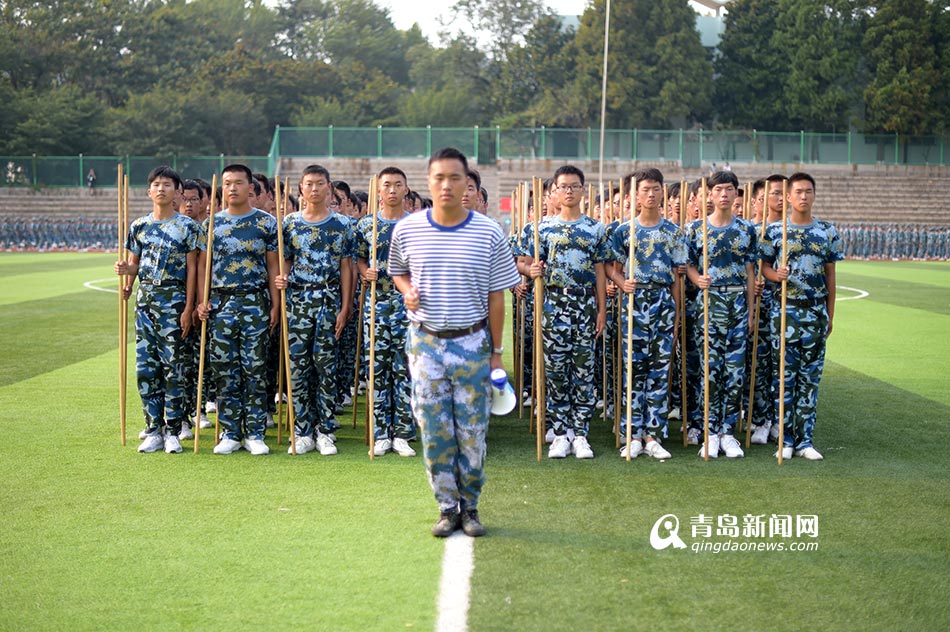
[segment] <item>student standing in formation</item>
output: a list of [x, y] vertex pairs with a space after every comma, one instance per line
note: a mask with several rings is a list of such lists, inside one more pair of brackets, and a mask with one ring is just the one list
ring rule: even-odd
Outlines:
[[301, 196], [306, 202], [305, 210], [287, 216], [283, 224], [283, 237], [287, 272], [275, 280], [278, 289], [287, 288], [288, 338], [296, 434], [295, 448], [298, 455], [317, 449], [324, 456], [337, 454], [334, 413], [337, 391], [337, 343], [350, 316], [354, 290], [352, 269], [353, 233], [349, 221], [329, 209], [327, 203], [333, 192], [329, 172], [321, 165], [311, 165], [304, 169], [299, 186]]
[[467, 159], [459, 150], [446, 147], [429, 158], [428, 181], [434, 207], [396, 223], [389, 253], [389, 272], [403, 297], [410, 321], [407, 348], [412, 387], [412, 411], [422, 433], [423, 454], [428, 478], [441, 512], [432, 532], [435, 537], [447, 537], [460, 526], [471, 537], [485, 535], [476, 509], [485, 478], [486, 435], [491, 405], [490, 370], [502, 368], [502, 345], [505, 314], [505, 291], [520, 282], [513, 256], [497, 223], [474, 211], [463, 208], [461, 200], [466, 186]]
[[594, 374], [595, 339], [601, 335], [606, 323], [606, 277], [604, 263], [606, 255], [605, 226], [581, 214], [580, 206], [584, 184], [584, 173], [576, 167], [567, 164], [555, 171], [554, 182], [560, 204], [560, 214], [540, 224], [540, 252], [535, 252], [531, 242], [529, 274], [532, 279], [543, 277], [545, 285], [542, 327], [547, 395], [547, 415], [551, 420], [555, 436], [548, 453], [549, 458], [564, 458], [572, 452], [580, 459], [593, 458], [594, 454], [587, 437], [596, 402]]
[[[691, 282], [701, 290], [697, 298], [698, 328], [702, 332], [702, 313], [703, 290], [709, 289], [709, 383], [700, 379], [701, 387], [709, 389], [709, 458], [716, 458], [721, 449], [728, 458], [743, 457], [744, 453], [733, 434], [743, 402], [743, 380], [746, 342], [751, 316], [750, 305], [754, 295], [754, 281], [753, 264], [758, 257], [757, 239], [752, 224], [731, 214], [739, 182], [732, 172], [715, 172], [707, 184], [714, 209], [712, 215], [689, 224], [686, 237], [689, 251], [688, 275]], [[703, 268], [703, 222], [708, 230], [708, 269]], [[706, 455], [704, 445], [700, 450], [700, 456]], [[702, 333], [696, 338], [702, 344]]]
[[[789, 177], [787, 186], [791, 215], [787, 223], [786, 265], [782, 266], [782, 222], [769, 224], [761, 246], [763, 271], [766, 278], [776, 284], [786, 280], [785, 393], [785, 411], [782, 457], [788, 460], [793, 454], [809, 460], [820, 460], [824, 457], [813, 447], [813, 441], [819, 385], [823, 370], [826, 339], [832, 333], [835, 301], [836, 263], [844, 258], [841, 241], [835, 228], [831, 223], [814, 218], [812, 211], [815, 198], [815, 181], [808, 173], [795, 173]], [[780, 301], [773, 301], [773, 332], [780, 331], [781, 313]], [[780, 346], [779, 336], [773, 333], [772, 348], [778, 353]]]
[[168, 453], [181, 453], [182, 449], [178, 436], [188, 415], [186, 408], [186, 375], [184, 357], [188, 334], [192, 326], [200, 229], [193, 220], [172, 210], [172, 201], [181, 185], [180, 175], [166, 165], [152, 170], [148, 176], [148, 194], [153, 206], [152, 212], [135, 220], [129, 228], [126, 245], [130, 254], [128, 261], [118, 261], [114, 267], [114, 273], [140, 279], [135, 314], [137, 383], [147, 427], [139, 452], [148, 453], [164, 449]]
[[[231, 164], [222, 170], [222, 190], [227, 206], [215, 214], [212, 244], [212, 271], [209, 303], [198, 306], [199, 318], [210, 321], [210, 360], [217, 393], [217, 415], [224, 432], [214, 450], [214, 454], [230, 454], [243, 447], [254, 455], [264, 455], [270, 451], [264, 442], [267, 407], [266, 401], [267, 337], [269, 330], [277, 325], [279, 310], [279, 294], [273, 282], [278, 273], [276, 219], [268, 214], [251, 206], [249, 200], [252, 178], [251, 170], [243, 164]], [[208, 253], [201, 251], [198, 264], [202, 271]], [[199, 295], [204, 296], [204, 277], [199, 275]]]
[[[624, 294], [621, 299], [623, 308], [619, 335], [623, 341], [622, 365], [624, 378], [621, 382], [622, 410], [626, 414], [626, 371], [627, 345], [632, 343], [632, 400], [630, 457], [634, 458], [643, 452], [657, 459], [670, 458], [671, 454], [661, 446], [661, 439], [666, 436], [667, 425], [669, 376], [675, 326], [679, 313], [679, 278], [675, 268], [686, 263], [686, 246], [678, 225], [661, 217], [660, 208], [663, 192], [663, 174], [655, 168], [634, 172], [626, 190], [636, 186], [632, 202], [641, 214], [615, 229], [611, 241], [611, 277]], [[627, 338], [629, 313], [627, 296], [634, 292], [633, 329], [632, 341]], [[631, 224], [635, 224], [634, 258], [635, 268], [631, 275], [629, 256], [631, 232]], [[624, 415], [620, 426], [621, 442], [625, 441], [626, 419]], [[627, 458], [627, 445], [621, 451], [621, 457]]]
[[[400, 295], [387, 271], [390, 244], [393, 230], [399, 221], [409, 216], [404, 203], [408, 188], [405, 172], [395, 167], [386, 167], [378, 174], [377, 179], [382, 207], [377, 216], [376, 259], [371, 262], [373, 235], [373, 215], [368, 215], [359, 220], [355, 236], [359, 272], [369, 292], [371, 281], [376, 281], [375, 324], [375, 340], [374, 403], [374, 456], [382, 456], [391, 450], [404, 457], [410, 457], [416, 454], [408, 442], [416, 439], [411, 410], [411, 392], [405, 350], [407, 327], [405, 307]], [[369, 308], [365, 307], [366, 331], [372, 325], [369, 321]]]

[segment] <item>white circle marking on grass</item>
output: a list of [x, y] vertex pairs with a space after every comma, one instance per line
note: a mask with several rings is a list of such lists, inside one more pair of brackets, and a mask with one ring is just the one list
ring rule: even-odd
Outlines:
[[836, 301], [853, 300], [857, 300], [865, 298], [869, 296], [869, 292], [856, 288], [845, 286], [839, 285], [835, 287], [845, 290], [851, 291], [856, 293], [856, 296], [836, 297]]
[[118, 288], [114, 289], [102, 288], [95, 285], [95, 284], [104, 282], [109, 281], [114, 281], [116, 277], [111, 277], [109, 278], [101, 279], [84, 282], [82, 286], [88, 289], [104, 292], [118, 294]]
[[469, 605], [470, 581], [474, 564], [474, 539], [464, 535], [459, 531], [446, 539], [442, 565], [438, 601], [438, 614], [435, 628], [437, 632], [465, 632], [467, 628], [467, 614]]

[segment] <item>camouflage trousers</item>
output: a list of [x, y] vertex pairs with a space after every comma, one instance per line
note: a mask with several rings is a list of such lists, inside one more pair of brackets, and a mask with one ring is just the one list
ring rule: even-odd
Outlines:
[[[787, 305], [785, 335], [785, 394], [784, 446], [800, 450], [811, 446], [816, 418], [819, 385], [823, 371], [828, 321], [826, 306], [823, 301], [814, 305]], [[773, 337], [772, 343], [777, 365], [780, 351], [780, 301], [775, 301], [772, 312]], [[776, 397], [779, 389], [778, 379], [776, 370], [775, 391]]]
[[606, 297], [606, 323], [602, 336], [594, 341], [594, 357], [595, 401], [603, 398], [605, 407], [608, 408], [610, 403], [614, 401], [614, 363], [618, 341], [617, 297]]
[[[778, 296], [770, 289], [766, 288], [761, 295], [758, 319], [758, 345], [756, 351], [756, 371], [753, 401], [752, 426], [773, 425], [777, 419], [777, 392], [774, 387], [777, 383], [777, 350], [773, 352], [772, 339], [775, 334], [772, 329], [772, 314], [774, 302], [778, 300]], [[749, 341], [750, 349], [748, 355], [751, 363], [751, 346], [754, 338], [750, 335]], [[747, 374], [751, 379], [751, 370]]]
[[232, 295], [212, 290], [209, 353], [217, 394], [217, 416], [225, 437], [233, 440], [250, 439], [263, 439], [266, 427], [266, 360], [270, 305], [269, 296], [265, 289], [245, 295]]
[[[415, 435], [412, 418], [411, 403], [411, 393], [406, 354], [407, 318], [401, 294], [391, 285], [387, 292], [378, 290], [375, 307], [374, 348], [374, 440], [393, 438], [414, 439]], [[370, 327], [368, 308], [365, 313], [366, 327]]]
[[[530, 394], [532, 389], [534, 358], [534, 305], [533, 294], [529, 294], [526, 298], [519, 300], [515, 299], [520, 305], [524, 312], [523, 347], [524, 353], [522, 365], [523, 376], [522, 380], [523, 386], [523, 391]], [[519, 324], [515, 322], [515, 328]]]
[[546, 415], [556, 435], [564, 435], [572, 428], [576, 436], [587, 436], [595, 406], [594, 357], [596, 326], [596, 301], [594, 296], [582, 296], [558, 293], [548, 290], [545, 294], [544, 312], [542, 322], [545, 373], [546, 381]]
[[[363, 350], [357, 350], [357, 335], [358, 327], [362, 326], [358, 301], [359, 297], [357, 293], [350, 313], [355, 315], [348, 320], [336, 344], [335, 380], [331, 402], [331, 406], [334, 410], [338, 406], [342, 406], [345, 396], [351, 392], [353, 373], [357, 352], [365, 352], [368, 339], [364, 337]], [[334, 419], [331, 424], [334, 429], [340, 426]], [[368, 297], [363, 308], [368, 314]], [[367, 366], [363, 356], [360, 363], [361, 367]], [[333, 316], [334, 324], [336, 315], [334, 312]], [[366, 373], [361, 370], [361, 375]]]
[[685, 320], [687, 329], [686, 342], [686, 365], [687, 397], [686, 408], [683, 412], [687, 419], [689, 428], [701, 429], [703, 425], [703, 320], [702, 291], [691, 296], [687, 291], [685, 306]]
[[281, 360], [280, 356], [281, 352], [281, 335], [282, 325], [279, 321], [273, 331], [268, 335], [267, 348], [266, 401], [266, 410], [271, 413], [276, 413], [276, 402], [275, 398], [278, 388], [278, 374], [280, 367]]
[[[671, 291], [667, 288], [637, 290], [635, 294], [632, 345], [632, 391], [630, 420], [632, 437], [642, 439], [646, 434], [654, 438], [666, 437], [667, 426], [669, 377], [675, 315], [675, 305]], [[623, 379], [621, 383], [622, 400], [620, 437], [626, 437], [627, 402], [626, 389], [627, 372], [626, 368], [627, 348], [630, 341], [627, 337], [629, 313], [627, 307], [627, 297], [623, 296], [624, 309], [621, 322]]]
[[440, 510], [476, 508], [485, 479], [484, 460], [486, 453], [486, 437], [491, 406], [490, 383], [490, 337], [486, 329], [454, 339], [440, 339], [410, 325], [407, 340], [409, 371], [412, 383], [411, 405], [414, 417], [421, 430], [423, 457], [429, 482]]
[[193, 426], [193, 416], [196, 412], [197, 382], [200, 348], [200, 323], [197, 327], [193, 327], [183, 344], [181, 359], [185, 392], [184, 399], [184, 411], [183, 422]]
[[186, 414], [185, 407], [186, 385], [183, 359], [186, 343], [181, 338], [180, 316], [186, 302], [184, 288], [140, 285], [137, 295], [135, 318], [136, 350], [136, 372], [138, 391], [141, 397], [148, 433], [160, 433], [166, 425], [169, 433], [178, 434]]
[[296, 288], [287, 294], [289, 356], [296, 434], [300, 436], [312, 436], [315, 430], [328, 434], [338, 427], [333, 416], [336, 402], [337, 384], [337, 359], [338, 341], [335, 337], [335, 324], [340, 305], [339, 290], [329, 290], [325, 288]]
[[[748, 313], [747, 296], [745, 292], [724, 292], [711, 289], [709, 295], [709, 431], [718, 434], [731, 434], [737, 422], [743, 399], [746, 342], [748, 334]], [[700, 346], [702, 344], [702, 293], [699, 297]], [[700, 412], [703, 412], [704, 382], [700, 372]]]

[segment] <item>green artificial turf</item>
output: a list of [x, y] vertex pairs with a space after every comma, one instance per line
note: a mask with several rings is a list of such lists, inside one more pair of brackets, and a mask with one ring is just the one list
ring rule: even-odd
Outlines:
[[[815, 445], [827, 456], [822, 463], [793, 459], [779, 467], [771, 457], [773, 446], [753, 446], [743, 460], [702, 462], [673, 429], [666, 443], [674, 458], [661, 463], [643, 456], [628, 464], [617, 457], [607, 425], [596, 419], [592, 432], [595, 460], [535, 461], [534, 439], [517, 415], [491, 421], [487, 484], [480, 508], [490, 536], [476, 541], [469, 625], [470, 631], [711, 629], [938, 630], [950, 628], [947, 525], [950, 521], [950, 404], [947, 312], [943, 306], [950, 264], [840, 263], [838, 283], [870, 292], [866, 299], [839, 302], [821, 392]], [[142, 418], [132, 376], [129, 381], [128, 446], [119, 446], [116, 365], [116, 295], [81, 289], [84, 281], [109, 278], [113, 255], [0, 255], [0, 289], [19, 293], [0, 300], [0, 478], [0, 630], [261, 629], [370, 630], [433, 629], [443, 544], [427, 534], [436, 512], [419, 458], [367, 460], [362, 423], [354, 431], [346, 414], [337, 457], [289, 456], [271, 431], [268, 457], [211, 455], [211, 432], [204, 431], [201, 454], [164, 455], [135, 453]], [[669, 512], [680, 518], [680, 536], [692, 546], [689, 520], [699, 515], [819, 515], [817, 552], [698, 552], [651, 548], [648, 535], [656, 519]]]

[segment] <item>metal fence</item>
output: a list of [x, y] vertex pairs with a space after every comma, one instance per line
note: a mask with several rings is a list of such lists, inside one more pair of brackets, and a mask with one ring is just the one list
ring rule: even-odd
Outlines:
[[[147, 172], [157, 164], [170, 164], [186, 177], [210, 178], [228, 163], [243, 162], [254, 170], [272, 174], [281, 157], [424, 159], [440, 147], [454, 146], [483, 165], [506, 159], [583, 161], [599, 159], [600, 135], [596, 128], [565, 129], [548, 127], [505, 129], [497, 127], [443, 128], [328, 127], [310, 128], [276, 127], [268, 156], [164, 156], [154, 157], [82, 156], [0, 156], [3, 181], [7, 186], [85, 186], [88, 170], [95, 169], [97, 186], [115, 186], [116, 164], [121, 161], [133, 182], [144, 182]], [[605, 160], [663, 162], [694, 168], [714, 163], [778, 162], [795, 164], [926, 165], [946, 166], [950, 160], [944, 149], [950, 148], [950, 136], [928, 136], [912, 137], [884, 134], [736, 131], [611, 129], [605, 132], [604, 153]]]

